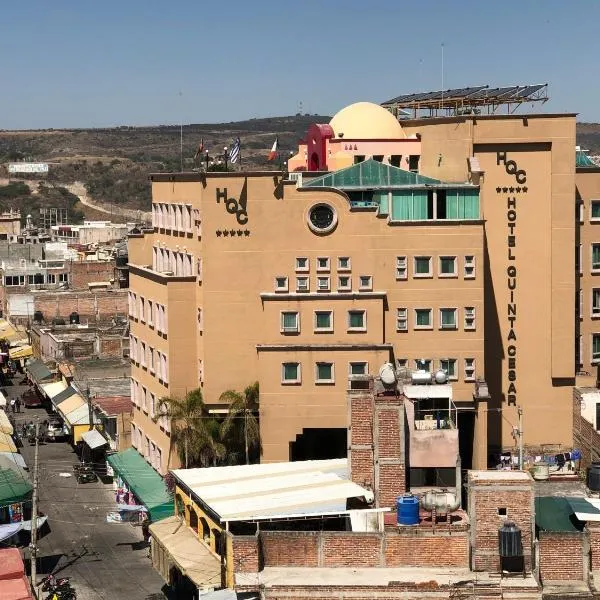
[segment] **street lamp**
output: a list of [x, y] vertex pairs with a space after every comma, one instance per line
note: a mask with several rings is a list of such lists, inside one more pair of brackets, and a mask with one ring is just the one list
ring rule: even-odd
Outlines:
[[208, 171], [209, 161], [209, 152], [208, 150], [209, 149], [205, 150], [205, 157], [206, 171]]
[[228, 148], [226, 145], [224, 148], [224, 158], [225, 170], [227, 173], [228, 169]]

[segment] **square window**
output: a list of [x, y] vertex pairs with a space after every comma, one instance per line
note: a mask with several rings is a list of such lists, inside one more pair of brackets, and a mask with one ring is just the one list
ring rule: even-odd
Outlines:
[[592, 288], [592, 298], [591, 317], [600, 317], [600, 288]]
[[472, 255], [468, 255], [464, 257], [464, 279], [475, 279], [475, 257]]
[[309, 292], [310, 288], [309, 281], [309, 277], [303, 276], [301, 277], [297, 277], [296, 280], [296, 291], [299, 292]]
[[349, 271], [351, 268], [351, 261], [350, 257], [338, 257], [338, 265], [337, 267], [338, 271]]
[[309, 271], [309, 261], [307, 257], [297, 257], [296, 260], [296, 271], [301, 272], [305, 272]]
[[281, 384], [296, 384], [301, 382], [301, 368], [299, 363], [295, 362], [282, 363], [282, 367]]
[[300, 329], [299, 326], [299, 312], [285, 311], [287, 312], [281, 312], [281, 322], [280, 331], [283, 333], [298, 333]]
[[439, 259], [439, 277], [457, 277], [456, 261], [456, 257], [446, 256], [440, 256]]
[[321, 272], [330, 270], [330, 259], [327, 257], [318, 257], [317, 260], [317, 271], [321, 271]]
[[351, 289], [351, 278], [348, 276], [343, 275], [345, 276], [339, 276], [338, 279], [338, 291], [350, 291]]
[[352, 310], [348, 312], [348, 330], [357, 331], [366, 331], [366, 310]]
[[464, 330], [476, 330], [475, 317], [475, 307], [464, 307]]
[[408, 313], [407, 308], [397, 308], [397, 320], [396, 331], [408, 331]]
[[415, 329], [432, 329], [432, 309], [420, 308], [415, 310]]
[[457, 322], [456, 318], [457, 310], [453, 308], [440, 308], [440, 329], [457, 329]]
[[414, 270], [413, 277], [432, 277], [431, 260], [431, 256], [418, 256], [414, 258]]
[[457, 369], [456, 367], [457, 363], [457, 359], [440, 359], [440, 367], [447, 375], [449, 380], [457, 380]]
[[333, 363], [329, 362], [317, 362], [316, 364], [315, 383], [334, 383], [334, 367]]
[[333, 331], [333, 311], [315, 311], [314, 316], [314, 330], [318, 332], [329, 332]]
[[361, 275], [359, 279], [359, 290], [362, 291], [371, 291], [372, 289], [372, 276]]
[[415, 366], [417, 370], [431, 372], [432, 359], [426, 359], [420, 358], [422, 359], [415, 359]]
[[500, 516], [505, 517], [507, 516], [507, 508], [503, 507], [500, 507], [497, 509], [499, 517]]
[[325, 291], [325, 292], [330, 291], [330, 277], [328, 276], [320, 276], [318, 277], [317, 278], [317, 290], [322, 292]]
[[368, 362], [349, 362], [349, 375], [368, 375]]
[[397, 256], [396, 259], [396, 280], [407, 280], [407, 256]]
[[592, 363], [596, 363], [600, 361], [600, 334], [595, 332], [592, 336]]
[[475, 381], [475, 358], [464, 358], [464, 381]]
[[591, 220], [594, 221], [600, 221], [600, 200], [591, 200]]
[[591, 266], [592, 271], [600, 271], [600, 244], [592, 244], [592, 268]]
[[409, 367], [409, 360], [406, 358], [399, 358], [397, 359], [396, 360], [396, 364], [399, 370], [400, 369], [408, 369]]
[[281, 276], [275, 278], [275, 291], [282, 292], [287, 292], [288, 290], [288, 278], [286, 277]]

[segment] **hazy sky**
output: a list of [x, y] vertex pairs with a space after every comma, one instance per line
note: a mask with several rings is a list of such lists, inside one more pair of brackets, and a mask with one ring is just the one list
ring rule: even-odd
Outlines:
[[441, 47], [444, 43], [444, 88], [486, 84], [495, 86], [548, 82], [550, 99], [543, 110], [555, 112], [578, 112], [580, 121], [600, 121], [600, 0], [430, 0], [423, 2], [344, 0], [107, 0], [14, 0], [3, 2], [0, 17], [0, 54], [2, 61], [0, 92], [0, 128], [82, 127], [149, 124], [217, 122], [296, 113], [301, 100], [304, 112], [330, 114], [359, 99], [380, 102], [403, 93], [440, 89], [442, 82]]

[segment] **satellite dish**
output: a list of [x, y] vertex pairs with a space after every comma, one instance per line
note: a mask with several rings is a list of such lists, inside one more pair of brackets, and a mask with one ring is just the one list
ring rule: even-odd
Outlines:
[[392, 386], [396, 384], [396, 375], [394, 367], [391, 363], [385, 363], [379, 370], [379, 376], [382, 382], [386, 386]]

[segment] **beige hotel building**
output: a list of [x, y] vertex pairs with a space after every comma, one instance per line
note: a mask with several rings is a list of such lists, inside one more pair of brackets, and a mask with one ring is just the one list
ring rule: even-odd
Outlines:
[[[419, 367], [445, 370], [452, 385], [463, 467], [486, 468], [489, 454], [515, 445], [511, 425], [517, 425], [517, 406], [523, 409], [524, 445], [571, 444], [571, 395], [575, 380], [573, 299], [577, 294], [574, 274], [575, 220], [575, 114], [462, 114], [396, 119], [394, 101], [385, 107], [362, 102], [343, 109], [327, 124], [312, 126], [289, 164], [289, 172], [176, 173], [152, 175], [153, 228], [129, 238], [133, 424], [132, 443], [162, 475], [179, 463], [170, 448], [169, 422], [152, 422], [160, 399], [201, 387], [210, 410], [223, 413], [218, 397], [227, 389], [241, 390], [256, 380], [260, 385], [260, 421], [264, 462], [347, 456], [347, 392], [353, 375], [374, 374], [388, 361], [406, 373]], [[581, 198], [600, 197], [598, 182], [585, 189], [581, 178]], [[478, 397], [476, 388], [484, 380], [490, 396]], [[594, 256], [592, 241], [582, 241], [584, 249]]]

